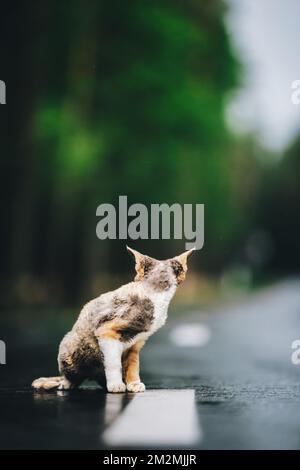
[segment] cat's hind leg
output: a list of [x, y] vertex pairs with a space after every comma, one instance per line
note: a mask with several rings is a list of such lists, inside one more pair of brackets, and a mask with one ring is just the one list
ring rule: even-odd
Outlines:
[[78, 385], [77, 383], [73, 383], [64, 377], [63, 376], [60, 376], [56, 377], [42, 377], [38, 379], [36, 379], [32, 382], [32, 386], [35, 390], [42, 391], [48, 391], [56, 389], [61, 390], [68, 390], [76, 388]]
[[75, 382], [71, 382], [71, 381], [64, 377], [61, 381], [58, 387], [58, 390], [71, 390], [77, 388], [79, 385], [79, 383]]
[[56, 377], [41, 377], [37, 379], [34, 380], [31, 385], [36, 390], [42, 390], [46, 391], [55, 389], [59, 388], [60, 385], [63, 380], [63, 376], [58, 376]]

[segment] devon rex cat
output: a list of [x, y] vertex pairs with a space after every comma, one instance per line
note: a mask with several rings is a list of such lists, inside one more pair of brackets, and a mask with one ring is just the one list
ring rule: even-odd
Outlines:
[[62, 376], [36, 379], [32, 384], [35, 389], [42, 390], [58, 389], [65, 390], [77, 387], [86, 379], [93, 379], [102, 385], [106, 382], [107, 391], [116, 393], [128, 391], [133, 392], [141, 392], [145, 391], [145, 385], [141, 382], [139, 374], [139, 353], [146, 340], [165, 323], [169, 304], [179, 284], [185, 279], [188, 258], [195, 249], [189, 250], [174, 258], [162, 261], [143, 255], [137, 251], [126, 247], [135, 257], [137, 277], [133, 281], [113, 291], [101, 295], [85, 305], [71, 331], [67, 333], [61, 342], [59, 349], [58, 358], [59, 370]]

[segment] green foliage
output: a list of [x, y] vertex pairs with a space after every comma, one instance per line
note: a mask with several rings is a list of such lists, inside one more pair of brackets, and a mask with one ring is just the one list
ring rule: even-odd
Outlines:
[[[126, 260], [123, 243], [114, 242], [114, 247], [97, 240], [95, 234], [97, 204], [104, 202], [116, 202], [119, 195], [128, 194], [129, 202], [206, 203], [206, 246], [201, 255], [201, 266], [209, 268], [221, 265], [235, 230], [232, 213], [234, 185], [232, 174], [232, 143], [225, 127], [223, 113], [227, 93], [237, 85], [239, 66], [231, 51], [229, 38], [224, 25], [224, 4], [219, 0], [201, 2], [193, 0], [140, 1], [56, 1], [46, 1], [42, 27], [30, 31], [35, 48], [23, 53], [31, 55], [31, 68], [40, 70], [38, 86], [32, 92], [30, 152], [34, 156], [30, 164], [31, 200], [22, 199], [22, 209], [26, 215], [35, 200], [37, 218], [31, 217], [31, 235], [24, 247], [19, 246], [17, 257], [39, 240], [38, 261], [25, 264], [24, 271], [37, 272], [59, 286], [68, 276], [70, 288], [74, 293], [74, 285], [82, 288], [96, 272], [112, 269], [121, 270]], [[154, 244], [150, 241], [140, 247], [154, 255], [167, 256], [184, 246], [164, 241]], [[31, 12], [33, 16], [40, 10], [37, 3], [31, 2]]]

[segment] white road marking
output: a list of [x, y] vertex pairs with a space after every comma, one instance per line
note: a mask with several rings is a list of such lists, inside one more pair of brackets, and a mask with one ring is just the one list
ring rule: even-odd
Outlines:
[[171, 446], [186, 447], [194, 445], [200, 441], [202, 432], [201, 434], [195, 403], [195, 394], [194, 390], [153, 390], [144, 393], [136, 394], [121, 414], [103, 434], [103, 439], [106, 444], [114, 446], [138, 446], [142, 445], [157, 446]]
[[183, 324], [180, 324], [173, 328], [170, 333], [170, 338], [173, 343], [180, 347], [198, 347], [206, 345], [209, 341], [211, 337], [211, 331], [206, 325], [197, 323], [187, 323]]

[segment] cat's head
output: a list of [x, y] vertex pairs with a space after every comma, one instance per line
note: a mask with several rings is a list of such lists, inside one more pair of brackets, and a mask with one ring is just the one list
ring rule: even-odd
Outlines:
[[158, 260], [146, 255], [144, 255], [137, 251], [127, 246], [127, 250], [135, 257], [135, 266], [136, 272], [135, 281], [144, 281], [152, 285], [156, 290], [161, 291], [166, 290], [173, 286], [179, 285], [185, 280], [187, 269], [187, 261], [189, 257], [195, 249], [188, 250], [173, 258], [165, 260]]

